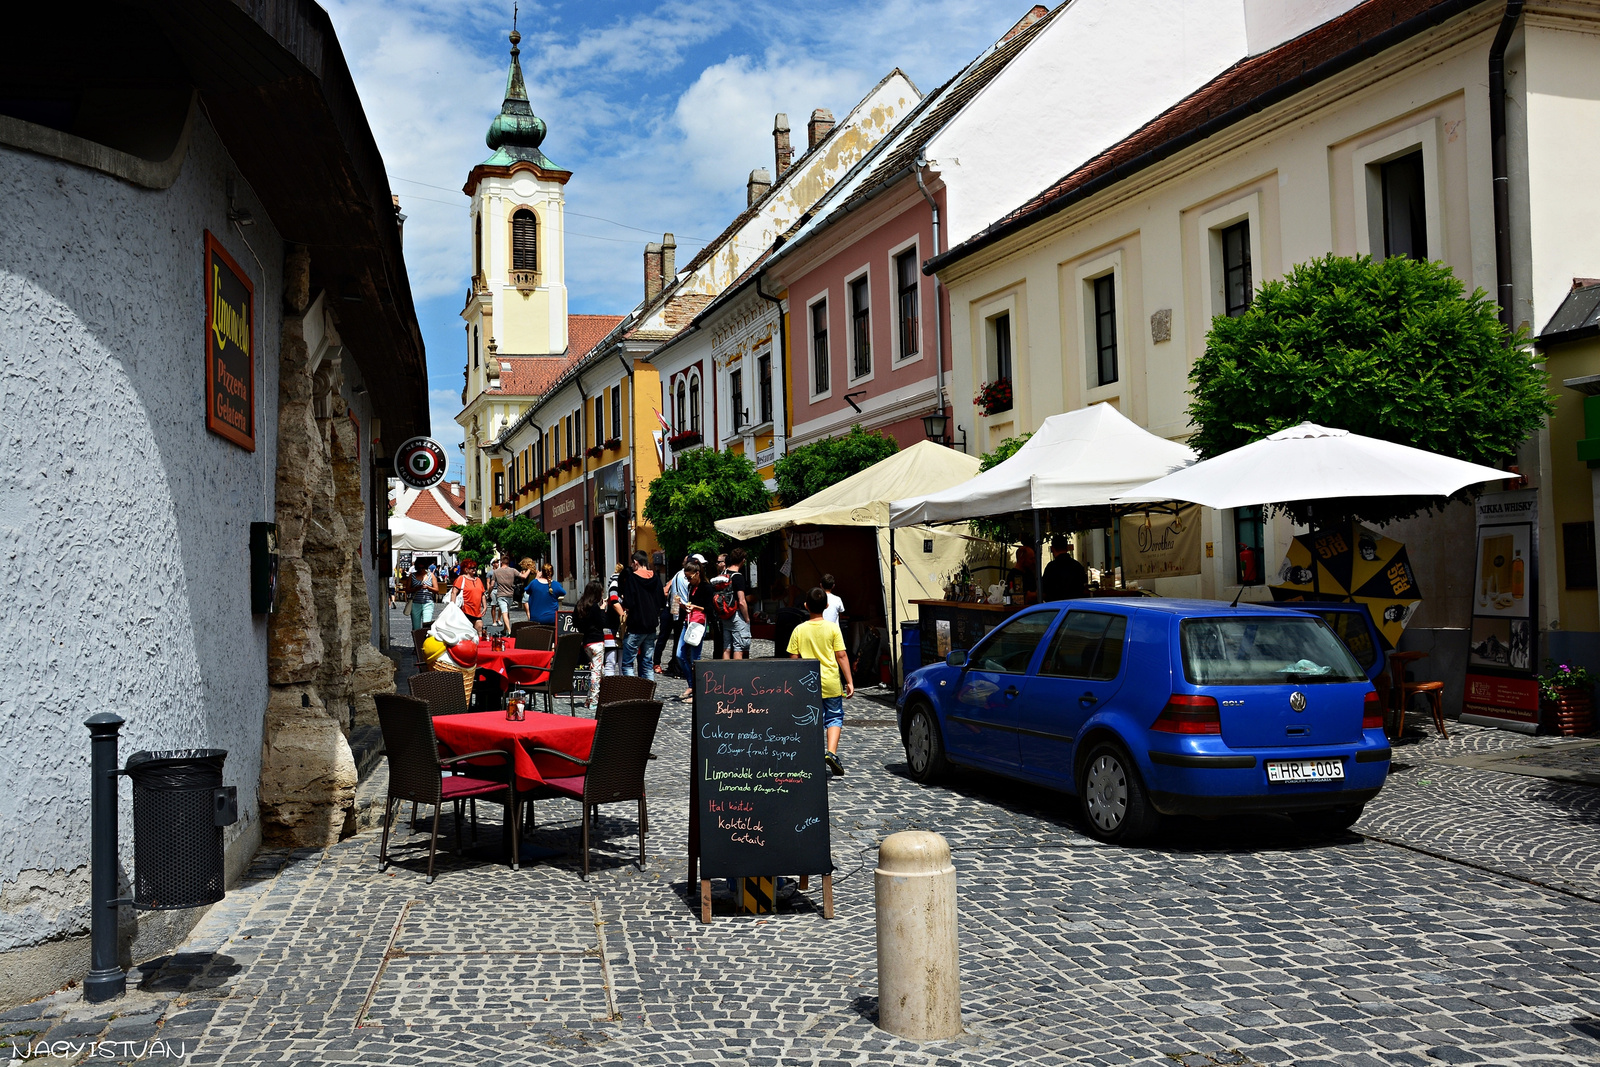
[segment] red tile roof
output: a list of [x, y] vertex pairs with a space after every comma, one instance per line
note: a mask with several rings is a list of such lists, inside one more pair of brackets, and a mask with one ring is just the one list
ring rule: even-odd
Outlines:
[[432, 492], [424, 490], [418, 493], [404, 514], [406, 518], [444, 528], [461, 521], [449, 515], [439, 504]]
[[530, 397], [542, 395], [568, 369], [580, 360], [624, 318], [619, 315], [568, 315], [569, 343], [567, 353], [548, 355], [500, 355], [501, 371], [498, 394], [504, 396], [523, 396]]
[[927, 264], [927, 271], [933, 272], [1029, 226], [1131, 175], [1378, 53], [1476, 6], [1481, 0], [1367, 0], [1343, 14], [1271, 50], [1241, 60], [1117, 144], [1106, 149], [1004, 217]]
[[612, 330], [624, 319], [623, 315], [568, 315], [569, 348], [568, 353], [570, 362], [575, 362], [587, 354]]

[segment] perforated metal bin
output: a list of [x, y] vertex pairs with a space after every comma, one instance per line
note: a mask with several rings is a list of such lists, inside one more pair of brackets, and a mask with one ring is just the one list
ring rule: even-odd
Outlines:
[[227, 751], [220, 748], [138, 752], [128, 758], [124, 771], [133, 781], [134, 849], [134, 906], [148, 910], [175, 910], [207, 905], [221, 900], [225, 892], [223, 828], [237, 820], [237, 789], [223, 785], [222, 774]]

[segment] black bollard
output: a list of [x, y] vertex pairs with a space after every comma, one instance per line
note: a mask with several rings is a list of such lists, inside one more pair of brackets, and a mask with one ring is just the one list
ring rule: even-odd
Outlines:
[[92, 1003], [102, 1002], [125, 993], [126, 975], [119, 964], [117, 877], [118, 834], [117, 817], [118, 783], [118, 735], [124, 720], [114, 713], [102, 712], [84, 721], [91, 733], [91, 815], [92, 819], [91, 920], [91, 968], [84, 982], [85, 999]]

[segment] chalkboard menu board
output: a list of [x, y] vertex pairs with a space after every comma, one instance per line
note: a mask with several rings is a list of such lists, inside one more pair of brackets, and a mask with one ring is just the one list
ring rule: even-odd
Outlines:
[[692, 790], [694, 799], [691, 850], [701, 859], [703, 879], [832, 872], [819, 667], [812, 660], [716, 660], [697, 664], [694, 712]]

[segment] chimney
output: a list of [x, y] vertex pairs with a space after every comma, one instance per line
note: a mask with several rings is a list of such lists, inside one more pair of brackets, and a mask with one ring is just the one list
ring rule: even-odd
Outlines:
[[676, 246], [674, 235], [670, 232], [664, 234], [661, 246], [661, 276], [663, 285], [670, 285], [676, 274], [675, 258]]
[[764, 168], [758, 168], [751, 171], [747, 183], [747, 207], [752, 206], [768, 192], [772, 185], [771, 173]]
[[775, 174], [780, 180], [792, 164], [793, 154], [791, 143], [791, 132], [786, 113], [778, 113], [775, 117], [773, 134], [775, 147]]
[[649, 304], [661, 293], [663, 282], [662, 276], [663, 254], [663, 247], [661, 243], [652, 242], [645, 245], [644, 258], [644, 277], [645, 303]]
[[830, 133], [836, 123], [831, 109], [823, 108], [814, 109], [808, 125], [808, 150], [813, 149]]
[[1049, 9], [1042, 5], [1036, 5], [1004, 35], [999, 43], [1004, 44], [1049, 14]]
[[407, 217], [401, 210], [399, 198], [397, 194], [392, 194], [392, 203], [397, 226], [397, 229], [403, 245], [403, 230]]

